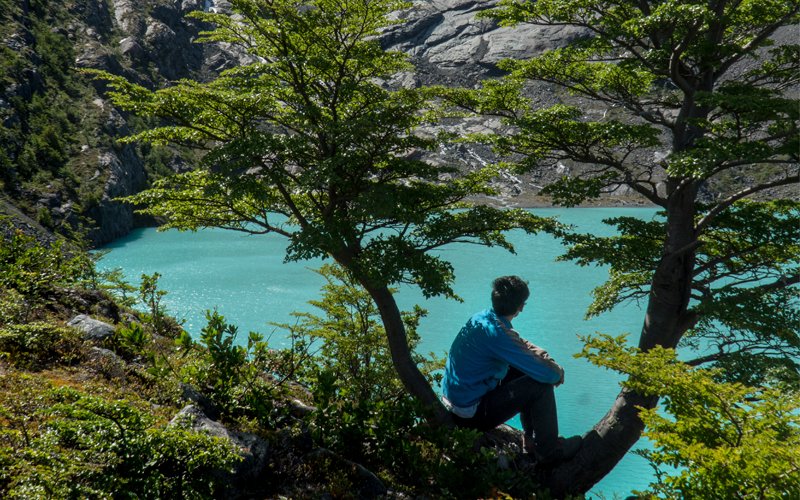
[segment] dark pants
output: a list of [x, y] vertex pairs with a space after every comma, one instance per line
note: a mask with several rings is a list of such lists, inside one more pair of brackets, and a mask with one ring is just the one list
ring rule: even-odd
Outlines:
[[558, 425], [556, 405], [553, 385], [538, 382], [511, 366], [508, 373], [498, 386], [484, 395], [479, 404], [475, 415], [470, 418], [464, 418], [453, 415], [455, 423], [460, 426], [485, 431], [495, 428], [519, 413], [524, 433], [527, 439], [533, 437], [537, 450], [548, 450], [556, 448], [558, 433]]

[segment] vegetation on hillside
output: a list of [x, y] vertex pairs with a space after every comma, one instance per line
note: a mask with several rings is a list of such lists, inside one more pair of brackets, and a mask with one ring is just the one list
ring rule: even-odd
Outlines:
[[[108, 497], [119, 490], [146, 497], [182, 496], [212, 496], [216, 484], [209, 471], [229, 469], [239, 458], [230, 445], [212, 437], [167, 424], [175, 409], [177, 390], [175, 383], [148, 373], [145, 367], [123, 364], [122, 357], [131, 361], [142, 353], [127, 351], [125, 328], [99, 346], [85, 340], [80, 332], [64, 325], [77, 311], [105, 318], [106, 314], [116, 315], [119, 306], [98, 290], [98, 279], [90, 257], [77, 250], [68, 251], [60, 244], [45, 248], [19, 231], [0, 246], [0, 401], [0, 470], [0, 495], [6, 498]], [[162, 344], [148, 346], [150, 351], [170, 350]], [[106, 348], [116, 351], [118, 355], [96, 356]], [[120, 373], [121, 366], [130, 368]]]
[[[289, 349], [272, 350], [261, 335], [252, 332], [243, 340], [218, 312], [208, 311], [206, 325], [194, 340], [163, 310], [157, 275], [144, 276], [138, 289], [120, 281], [116, 272], [98, 274], [86, 254], [65, 254], [61, 246], [43, 247], [20, 232], [0, 248], [0, 396], [0, 465], [0, 495], [11, 498], [110, 497], [121, 491], [145, 498], [184, 496], [203, 499], [227, 495], [350, 496], [364, 490], [364, 474], [373, 474], [389, 491], [446, 498], [501, 496], [536, 498], [548, 471], [537, 469], [513, 440], [489, 439], [474, 431], [431, 427], [424, 422], [424, 409], [404, 388], [395, 373], [377, 309], [368, 294], [341, 268], [326, 265], [320, 272], [326, 279], [321, 299], [311, 302], [321, 314], [301, 313], [296, 323], [282, 326], [291, 340]], [[641, 452], [660, 470], [657, 479], [642, 496], [713, 498], [725, 491], [725, 498], [774, 498], [800, 493], [796, 470], [800, 452], [800, 422], [798, 393], [716, 380], [721, 372], [696, 369], [675, 360], [673, 350], [657, 348], [643, 354], [611, 337], [588, 338], [583, 358], [628, 374], [627, 389], [664, 396], [666, 414], [652, 410], [643, 415], [657, 449]], [[204, 412], [233, 431], [250, 433], [266, 441], [271, 452], [254, 482], [233, 472], [242, 462], [243, 450], [228, 440], [208, 435], [177, 415], [188, 404], [199, 405]], [[114, 335], [92, 341], [64, 323], [76, 313], [87, 313], [117, 325]], [[416, 323], [425, 311], [416, 309], [404, 315], [413, 348], [416, 344]], [[434, 383], [440, 361], [415, 355], [426, 376]], [[102, 289], [115, 290], [116, 303]], [[138, 303], [139, 312], [126, 308]]]
[[[135, 119], [124, 125], [116, 124], [109, 107], [103, 104], [91, 80], [76, 69], [76, 59], [85, 50], [100, 52], [104, 51], [102, 44], [111, 42], [112, 34], [99, 32], [80, 17], [82, 10], [91, 10], [80, 1], [63, 2], [48, 0], [25, 1], [0, 0], [0, 137], [0, 193], [8, 198], [15, 206], [49, 230], [78, 239], [98, 221], [89, 220], [87, 215], [101, 203], [106, 183], [112, 172], [100, 159], [104, 151], [120, 152], [123, 148], [115, 140], [120, 126], [134, 130], [151, 125]], [[137, 153], [149, 175], [157, 177], [170, 171], [166, 165], [174, 156], [174, 152], [159, 147], [143, 146]], [[124, 59], [112, 54], [110, 58], [126, 64]], [[130, 157], [125, 161], [140, 161]]]
[[[597, 292], [590, 314], [600, 313], [627, 299], [647, 299], [647, 312], [639, 342], [640, 356], [655, 348], [675, 349], [681, 340], [697, 343], [701, 338], [719, 351], [689, 364], [714, 363], [716, 383], [750, 383], [759, 386], [738, 395], [774, 395], [768, 388], [796, 389], [800, 343], [797, 313], [785, 308], [798, 300], [797, 201], [749, 202], [744, 198], [771, 188], [797, 183], [797, 102], [783, 94], [796, 80], [796, 45], [765, 51], [773, 32], [799, 15], [797, 2], [757, 8], [751, 3], [719, 4], [658, 2], [614, 4], [554, 0], [550, 2], [506, 2], [495, 15], [505, 22], [568, 23], [595, 34], [527, 61], [507, 61], [501, 66], [510, 74], [477, 90], [441, 89], [436, 94], [457, 106], [503, 117], [519, 133], [483, 136], [502, 153], [516, 156], [520, 170], [547, 168], [564, 158], [595, 166], [579, 177], [567, 177], [546, 188], [557, 203], [570, 206], [599, 195], [603, 188], [624, 185], [665, 209], [665, 222], [644, 223], [626, 218], [611, 221], [622, 234], [608, 238], [561, 233], [570, 248], [565, 258], [584, 264], [610, 265], [612, 279]], [[413, 132], [425, 115], [425, 92], [383, 89], [375, 78], [387, 78], [405, 68], [400, 55], [381, 51], [374, 37], [398, 2], [317, 1], [303, 3], [243, 0], [232, 3], [239, 16], [197, 15], [217, 26], [205, 39], [236, 44], [260, 58], [258, 62], [229, 71], [209, 84], [190, 82], [154, 93], [108, 74], [116, 104], [135, 113], [167, 119], [173, 123], [130, 138], [158, 143], [192, 143], [208, 151], [200, 170], [169, 179], [131, 200], [147, 206], [146, 212], [167, 218], [166, 226], [186, 229], [213, 226], [254, 233], [274, 232], [290, 238], [288, 258], [331, 257], [367, 290], [379, 309], [399, 378], [442, 424], [448, 418], [410, 353], [407, 334], [389, 286], [404, 281], [418, 285], [427, 294], [450, 293], [451, 266], [427, 252], [444, 244], [461, 241], [508, 246], [501, 231], [513, 228], [556, 230], [555, 226], [513, 210], [501, 211], [478, 207], [452, 212], [468, 196], [483, 193], [492, 168], [443, 183], [439, 176], [448, 170], [407, 155], [410, 148], [424, 149], [433, 143]], [[624, 387], [616, 404], [588, 435], [578, 456], [553, 468], [545, 483], [558, 495], [584, 493], [600, 480], [639, 438], [644, 427], [641, 412], [655, 407], [664, 389], [631, 384]], [[605, 115], [593, 118], [566, 104], [537, 110], [522, 92], [529, 79], [556, 84], [580, 96], [618, 107]], [[699, 200], [700, 187], [716, 174], [774, 165], [765, 181], [707, 205]], [[738, 82], [725, 77], [746, 56], [759, 60]], [[658, 162], [647, 158], [658, 144], [671, 152]], [[275, 222], [274, 213], [289, 217], [290, 226]], [[654, 180], [659, 173], [667, 179], [661, 187]]]
[[[68, 38], [65, 31], [53, 27], [66, 25], [68, 10], [59, 2], [39, 1], [30, 3], [30, 9], [24, 13], [21, 3], [4, 0], [0, 4], [0, 27], [2, 39], [13, 42], [0, 45], [0, 99], [8, 99], [0, 110], [0, 180], [4, 192], [13, 196], [20, 207], [48, 228], [55, 229], [55, 223], [47, 207], [41, 207], [36, 214], [34, 205], [38, 197], [59, 193], [67, 199], [80, 199], [87, 206], [97, 202], [102, 188], [102, 181], [94, 183], [88, 181], [95, 171], [89, 160], [81, 157], [80, 150], [83, 144], [94, 146], [100, 138], [92, 132], [99, 120], [99, 110], [91, 103], [93, 88], [84, 77], [77, 75], [73, 66], [75, 60], [74, 41]], [[105, 138], [106, 143], [111, 144], [111, 138]]]

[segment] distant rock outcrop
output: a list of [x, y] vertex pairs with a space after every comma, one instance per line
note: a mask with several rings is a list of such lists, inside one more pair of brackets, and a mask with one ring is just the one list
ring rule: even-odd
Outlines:
[[[182, 78], [206, 80], [219, 72], [242, 62], [242, 56], [220, 46], [194, 43], [200, 30], [209, 28], [185, 15], [192, 11], [206, 9], [227, 9], [228, 3], [203, 0], [185, 0], [167, 3], [158, 1], [136, 2], [129, 0], [112, 0], [110, 4], [100, 1], [95, 8], [87, 10], [87, 29], [100, 34], [111, 32], [118, 33], [116, 47], [107, 44], [104, 36], [85, 44], [76, 62], [79, 67], [98, 69], [121, 75], [146, 86], [153, 87]], [[87, 235], [93, 244], [100, 245], [125, 235], [135, 227], [154, 224], [152, 219], [135, 215], [133, 207], [117, 199], [139, 192], [150, 183], [143, 159], [133, 145], [94, 150], [97, 164], [97, 174], [106, 180], [99, 200], [87, 208], [86, 215], [96, 223]], [[104, 98], [99, 97], [96, 101], [107, 117], [103, 127], [108, 137], [117, 138], [130, 134], [126, 116], [121, 114]]]
[[127, 146], [120, 151], [109, 150], [98, 152], [98, 171], [106, 172], [107, 178], [101, 199], [98, 204], [89, 209], [88, 214], [97, 224], [89, 233], [89, 237], [96, 245], [111, 241], [127, 234], [135, 227], [143, 224], [137, 224], [137, 218], [131, 205], [120, 201], [116, 198], [127, 196], [139, 192], [147, 186], [147, 178], [142, 161], [135, 153], [131, 146]]
[[[403, 76], [403, 85], [439, 84], [473, 86], [483, 79], [499, 75], [496, 62], [509, 57], [526, 57], [565, 43], [581, 34], [573, 28], [529, 26], [515, 28], [501, 27], [494, 21], [475, 16], [495, 5], [496, 1], [481, 2], [473, 0], [414, 1], [412, 8], [395, 14], [405, 22], [389, 27], [381, 36], [385, 48], [407, 52], [416, 66], [414, 73]], [[108, 33], [111, 28], [121, 35], [114, 57], [114, 47], [88, 44], [79, 58], [78, 65], [112, 71], [148, 85], [156, 85], [147, 69], [156, 68], [158, 78], [168, 81], [183, 78], [207, 79], [224, 69], [249, 62], [248, 57], [220, 44], [193, 44], [202, 26], [185, 15], [194, 10], [228, 11], [231, 5], [224, 1], [185, 0], [172, 3], [157, 2], [148, 10], [141, 3], [128, 0], [113, 0], [109, 5], [101, 3], [87, 14], [87, 21], [98, 34]], [[88, 235], [96, 245], [108, 242], [149, 221], [137, 218], [131, 207], [114, 200], [142, 190], [149, 183], [143, 162], [131, 146], [118, 150], [102, 150], [97, 152], [98, 171], [107, 179], [100, 201], [88, 210], [88, 215], [97, 225]], [[437, 152], [430, 157], [431, 161], [455, 163], [466, 169], [478, 167], [494, 158], [486, 147], [461, 145]], [[494, 182], [501, 196], [496, 201], [501, 203], [527, 192], [536, 191], [535, 181], [505, 174]], [[110, 110], [106, 127], [113, 138], [128, 134], [124, 118], [113, 110], [107, 101], [101, 105]], [[489, 127], [499, 127], [499, 123], [473, 120], [457, 125], [466, 133]]]
[[[494, 78], [503, 75], [497, 64], [504, 59], [533, 57], [553, 48], [563, 47], [575, 39], [589, 35], [586, 30], [568, 26], [547, 26], [524, 24], [512, 27], [500, 26], [498, 22], [480, 15], [497, 5], [498, 1], [456, 0], [414, 1], [412, 7], [396, 14], [398, 19], [404, 21], [387, 29], [381, 37], [385, 48], [407, 52], [415, 66], [415, 72], [398, 77], [392, 84], [401, 86], [440, 85], [474, 88], [487, 78]], [[577, 166], [560, 164], [551, 168], [524, 175], [503, 171], [490, 183], [498, 195], [484, 201], [498, 205], [517, 206], [536, 206], [549, 203], [538, 194], [544, 186]], [[473, 170], [498, 160], [490, 149], [482, 144], [462, 144], [446, 146], [426, 156], [429, 161], [458, 165], [464, 170]], [[483, 117], [448, 121], [447, 130], [463, 137], [476, 133], [494, 132], [501, 134], [511, 131], [499, 119]], [[529, 86], [528, 93], [537, 105], [544, 107], [556, 104], [562, 98], [551, 85], [537, 84]], [[604, 203], [643, 203], [623, 190], [611, 193]], [[594, 109], [585, 102], [577, 102], [589, 114], [602, 113], [604, 109]], [[437, 130], [431, 129], [425, 132], [433, 134]]]
[[398, 13], [397, 18], [405, 22], [388, 28], [381, 38], [386, 48], [408, 52], [417, 66], [418, 83], [473, 86], [487, 77], [500, 75], [495, 65], [502, 59], [531, 57], [551, 48], [562, 46], [583, 33], [575, 28], [526, 25], [515, 27], [502, 27], [494, 20], [476, 17], [479, 13], [484, 12], [496, 6], [497, 0], [484, 1], [472, 0], [435, 0], [431, 1], [415, 1], [410, 9]]
[[[68, 6], [69, 24], [58, 28], [73, 45], [75, 67], [105, 70], [152, 89], [183, 78], [207, 81], [225, 69], [250, 62], [252, 58], [224, 44], [195, 44], [200, 31], [210, 27], [186, 15], [197, 10], [228, 12], [231, 4], [224, 0], [181, 0], [173, 1], [93, 0]], [[412, 72], [399, 76], [393, 84], [411, 86], [432, 84], [476, 86], [482, 79], [499, 75], [496, 62], [509, 57], [528, 57], [581, 35], [573, 28], [532, 26], [500, 27], [495, 21], [475, 16], [496, 5], [497, 1], [455, 0], [417, 1], [410, 8], [395, 15], [404, 22], [386, 28], [380, 39], [386, 48], [407, 52], [417, 68]], [[153, 220], [137, 216], [132, 208], [118, 199], [136, 193], [150, 185], [153, 172], [139, 149], [133, 145], [119, 145], [115, 140], [131, 133], [130, 117], [114, 108], [105, 97], [106, 85], [95, 81], [94, 109], [90, 111], [100, 123], [85, 132], [89, 139], [75, 145], [78, 175], [72, 176], [81, 186], [76, 190], [54, 185], [51, 192], [17, 189], [16, 197], [27, 199], [25, 212], [53, 229], [87, 227], [89, 240], [95, 245], [101, 245], [124, 235], [137, 226], [152, 224]], [[4, 112], [12, 98], [28, 99], [43, 90], [43, 81], [35, 63], [31, 64], [24, 77], [0, 90], [0, 117], [8, 127], [21, 120], [14, 112]], [[429, 157], [430, 161], [453, 163], [469, 170], [493, 160], [490, 150], [477, 146], [460, 145], [442, 149]], [[496, 202], [503, 203], [537, 189], [530, 179], [505, 174], [494, 182], [500, 194]], [[31, 30], [21, 29], [0, 42], [18, 52], [31, 52], [36, 40]], [[498, 121], [466, 120], [454, 126], [465, 133], [499, 126]], [[176, 157], [165, 166], [177, 170], [192, 168]], [[91, 120], [84, 126], [92, 127]]]

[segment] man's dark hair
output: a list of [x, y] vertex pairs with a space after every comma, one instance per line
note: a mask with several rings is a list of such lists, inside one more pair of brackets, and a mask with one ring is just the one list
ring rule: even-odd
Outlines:
[[530, 292], [526, 282], [517, 276], [503, 276], [497, 278], [493, 281], [491, 298], [494, 311], [501, 316], [508, 316], [516, 313], [529, 297]]

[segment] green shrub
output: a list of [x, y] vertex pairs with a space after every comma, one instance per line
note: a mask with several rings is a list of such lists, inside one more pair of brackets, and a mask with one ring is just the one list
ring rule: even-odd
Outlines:
[[154, 333], [161, 335], [167, 334], [167, 320], [165, 307], [162, 304], [163, 297], [168, 293], [166, 291], [158, 289], [158, 281], [161, 276], [158, 272], [151, 275], [142, 274], [139, 290], [140, 298], [147, 310], [147, 318]]
[[[127, 401], [114, 401], [87, 395], [70, 388], [53, 388], [41, 381], [28, 377], [13, 375], [0, 382], [0, 418], [7, 423], [0, 432], [0, 497], [9, 498], [207, 498], [219, 495], [218, 472], [230, 469], [239, 458], [237, 451], [229, 442], [174, 426], [156, 425], [152, 417]], [[22, 393], [25, 404], [18, 404], [9, 391]]]
[[53, 222], [52, 215], [49, 209], [45, 207], [40, 207], [37, 213], [37, 220], [42, 226], [53, 229]]
[[[12, 235], [0, 245], [0, 289], [16, 291], [33, 305], [50, 298], [56, 289], [80, 284], [93, 275], [93, 262], [85, 253], [76, 249], [68, 250], [62, 241], [57, 241], [49, 247], [43, 245], [34, 238], [12, 228]], [[0, 224], [5, 223], [0, 219]]]
[[[98, 284], [96, 288], [109, 292], [116, 300], [120, 304], [127, 307], [133, 307], [136, 303], [136, 298], [134, 294], [138, 289], [125, 280], [124, 274], [121, 268], [113, 268], [115, 269], [101, 271], [97, 273]], [[95, 260], [101, 259], [104, 253], [92, 252]]]
[[[392, 401], [406, 393], [391, 362], [391, 355], [377, 308], [366, 291], [354, 282], [340, 266], [325, 265], [318, 272], [326, 279], [321, 300], [308, 302], [322, 312], [323, 316], [307, 313], [292, 313], [298, 320], [295, 325], [282, 324], [276, 325], [289, 331], [294, 339], [303, 339], [295, 349], [301, 351], [316, 350], [316, 356], [309, 358], [297, 375], [311, 386], [333, 384], [319, 395], [339, 401], [346, 400], [356, 403], [363, 401]], [[409, 344], [413, 351], [420, 340], [416, 330], [420, 320], [427, 312], [417, 306], [412, 312], [402, 312]], [[429, 378], [434, 379], [434, 371], [444, 365], [432, 355], [426, 358], [415, 353], [415, 361], [423, 366], [423, 371]]]
[[14, 289], [8, 289], [4, 291], [0, 291], [0, 326], [11, 323], [26, 323], [30, 312], [30, 308], [28, 303], [23, 295]]
[[152, 339], [150, 335], [145, 331], [141, 324], [137, 323], [133, 323], [126, 327], [121, 327], [117, 330], [117, 334], [122, 344], [129, 347], [134, 352], [143, 350], [146, 345], [150, 343]]
[[721, 370], [694, 367], [678, 361], [675, 350], [659, 347], [644, 352], [629, 345], [624, 336], [599, 335], [586, 338], [582, 356], [598, 366], [615, 370], [628, 376], [623, 386], [644, 395], [659, 395], [662, 407], [641, 410], [639, 414], [646, 426], [645, 434], [653, 443], [652, 449], [639, 451], [656, 470], [656, 479], [642, 495], [648, 498], [698, 498], [775, 499], [800, 498], [800, 393], [793, 384], [750, 387], [738, 382], [720, 381]]
[[0, 357], [4, 357], [12, 366], [22, 369], [39, 369], [55, 362], [63, 364], [70, 364], [80, 360], [82, 341], [79, 333], [73, 329], [60, 327], [44, 322], [35, 322], [27, 324], [10, 324], [0, 328]]
[[272, 425], [276, 409], [273, 402], [282, 389], [282, 381], [272, 376], [280, 361], [280, 356], [268, 348], [268, 344], [261, 335], [250, 331], [245, 345], [236, 342], [238, 331], [237, 327], [226, 322], [224, 317], [216, 311], [206, 311], [207, 324], [201, 331], [199, 342], [194, 342], [186, 331], [177, 341], [187, 353], [192, 353], [195, 360], [183, 367], [182, 374], [184, 381], [197, 387], [214, 402], [226, 416], [235, 418], [240, 417], [254, 418], [263, 425]]
[[116, 329], [113, 341], [117, 352], [128, 357], [135, 357], [140, 355], [147, 354], [146, 349], [152, 342], [152, 337], [140, 323], [132, 323], [126, 326], [121, 326]]

